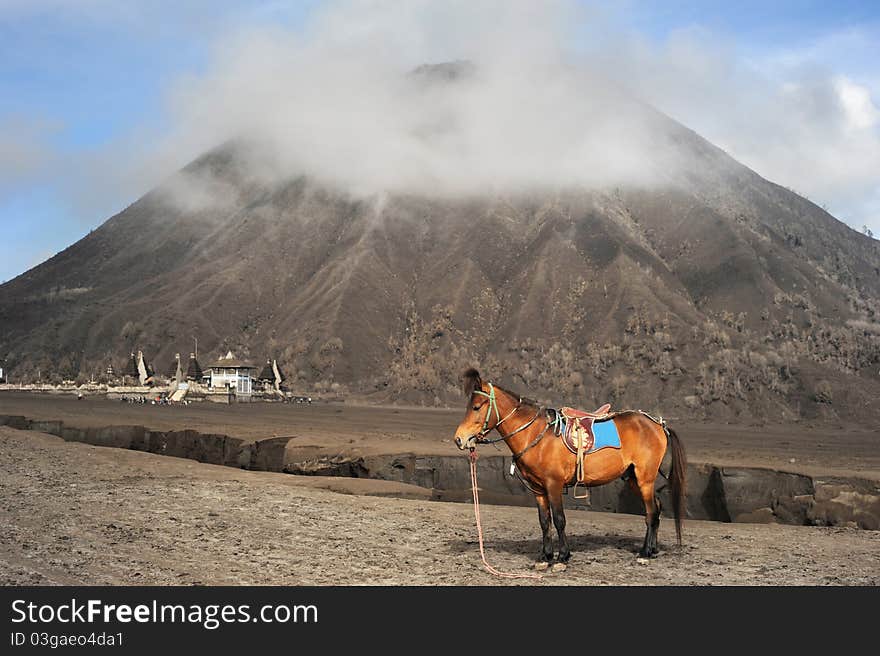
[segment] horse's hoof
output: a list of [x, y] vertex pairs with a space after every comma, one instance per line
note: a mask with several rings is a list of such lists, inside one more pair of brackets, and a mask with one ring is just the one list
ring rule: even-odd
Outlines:
[[536, 561], [533, 566], [536, 571], [546, 571], [550, 567], [550, 563], [546, 561]]
[[651, 558], [640, 555], [636, 558], [636, 563], [642, 565], [646, 565], [650, 563], [650, 559]]
[[559, 573], [564, 572], [567, 568], [567, 564], [563, 562], [558, 562], [553, 564], [551, 571], [553, 573]]

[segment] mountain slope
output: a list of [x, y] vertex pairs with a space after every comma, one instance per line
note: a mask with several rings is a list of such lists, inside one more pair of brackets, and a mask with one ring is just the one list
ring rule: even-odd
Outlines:
[[[111, 360], [118, 370], [132, 349], [141, 349], [161, 369], [198, 336], [200, 352], [228, 351], [259, 361], [276, 356], [297, 390], [338, 391], [377, 399], [439, 404], [457, 398], [457, 373], [475, 363], [491, 377], [543, 398], [589, 406], [607, 401], [682, 416], [729, 418], [748, 414], [779, 421], [796, 417], [875, 421], [880, 414], [880, 249], [877, 242], [855, 232], [807, 200], [758, 176], [689, 130], [657, 114], [678, 155], [690, 163], [684, 175], [652, 188], [572, 189], [452, 199], [400, 194], [358, 200], [304, 177], [266, 184], [250, 177], [238, 145], [230, 143], [202, 157], [62, 253], [0, 287], [0, 352], [15, 379], [52, 371], [64, 377], [100, 373]], [[168, 199], [194, 179], [210, 180], [218, 198], [188, 205]]]

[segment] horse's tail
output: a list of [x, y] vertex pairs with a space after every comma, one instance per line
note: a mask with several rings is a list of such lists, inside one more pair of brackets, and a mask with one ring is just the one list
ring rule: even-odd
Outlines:
[[686, 513], [686, 497], [687, 491], [686, 487], [687, 459], [685, 451], [680, 439], [674, 430], [664, 426], [668, 437], [668, 443], [672, 457], [672, 466], [669, 480], [670, 484], [677, 539], [679, 545], [681, 545], [681, 522]]

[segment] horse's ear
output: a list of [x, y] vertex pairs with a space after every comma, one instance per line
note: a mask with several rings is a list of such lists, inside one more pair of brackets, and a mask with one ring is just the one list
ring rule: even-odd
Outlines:
[[482, 388], [482, 381], [479, 373], [475, 368], [470, 368], [462, 374], [463, 390], [465, 395], [469, 397], [473, 394], [474, 391]]

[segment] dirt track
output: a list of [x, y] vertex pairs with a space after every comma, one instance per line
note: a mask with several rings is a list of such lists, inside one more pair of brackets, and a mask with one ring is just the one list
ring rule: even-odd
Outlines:
[[[52, 436], [0, 427], [0, 584], [479, 584], [508, 584], [481, 571], [471, 508], [467, 505], [424, 501], [420, 489], [381, 481], [298, 477], [288, 475], [245, 471], [145, 453], [65, 442]], [[684, 549], [670, 548], [672, 531], [668, 520], [661, 527], [661, 545], [667, 551], [649, 564], [638, 564], [634, 556], [643, 535], [643, 519], [633, 516], [571, 511], [568, 515], [574, 557], [567, 572], [552, 575], [539, 584], [676, 584], [770, 584], [880, 584], [880, 532], [851, 529], [687, 521]], [[530, 509], [488, 506], [483, 509], [490, 562], [502, 569], [524, 572], [539, 548], [536, 513]], [[413, 499], [383, 498], [361, 494], [406, 493]]]
[[[457, 454], [451, 439], [464, 409], [435, 409], [324, 403], [309, 406], [259, 403], [225, 406], [209, 403], [175, 406], [132, 405], [96, 397], [79, 401], [71, 395], [42, 395], [0, 391], [0, 414], [22, 415], [32, 419], [48, 420], [58, 419], [76, 427], [100, 427], [112, 425], [142, 425], [155, 430], [175, 430], [192, 429], [207, 433], [221, 433], [249, 440], [258, 440], [275, 436], [295, 436], [297, 445], [339, 452], [366, 454], [388, 453]], [[765, 467], [806, 474], [850, 476], [880, 480], [880, 432], [850, 427], [804, 425], [795, 423], [784, 425], [725, 425], [687, 424], [668, 418], [684, 441], [691, 462], [705, 462], [734, 466]]]

